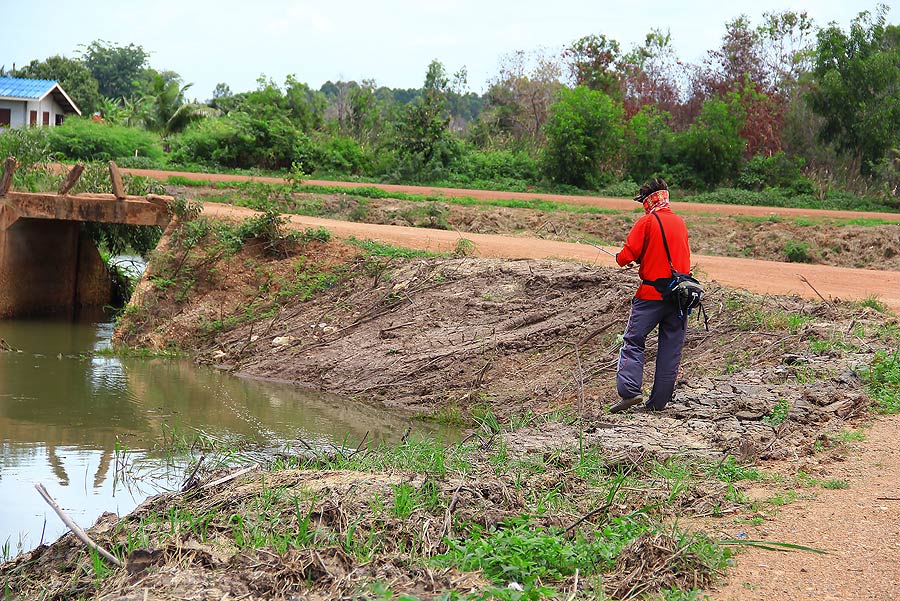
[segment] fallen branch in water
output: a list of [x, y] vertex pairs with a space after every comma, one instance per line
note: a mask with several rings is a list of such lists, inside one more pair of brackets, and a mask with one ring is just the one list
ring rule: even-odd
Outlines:
[[81, 541], [90, 548], [98, 552], [103, 558], [119, 567], [123, 567], [123, 563], [117, 558], [94, 542], [75, 522], [71, 520], [51, 497], [42, 483], [36, 483], [35, 487], [44, 500], [48, 503], [64, 523], [73, 533]]

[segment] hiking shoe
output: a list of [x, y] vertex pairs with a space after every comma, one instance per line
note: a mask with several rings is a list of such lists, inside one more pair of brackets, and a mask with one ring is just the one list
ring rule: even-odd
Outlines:
[[612, 405], [609, 410], [610, 413], [617, 413], [622, 412], [634, 406], [642, 403], [644, 399], [642, 395], [638, 395], [633, 397], [625, 399], [621, 399]]

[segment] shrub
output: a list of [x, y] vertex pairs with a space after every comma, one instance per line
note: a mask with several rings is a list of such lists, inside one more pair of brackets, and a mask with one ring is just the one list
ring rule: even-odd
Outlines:
[[507, 150], [487, 150], [481, 151], [471, 150], [462, 154], [452, 165], [453, 172], [474, 181], [483, 180], [491, 181], [508, 180], [520, 180], [530, 182], [536, 181], [539, 176], [538, 167], [536, 161], [526, 153]]
[[785, 257], [788, 262], [797, 262], [808, 263], [812, 262], [812, 257], [809, 250], [809, 246], [807, 243], [793, 240], [789, 240], [784, 243], [783, 250]]
[[542, 159], [544, 173], [553, 181], [585, 188], [595, 188], [611, 181], [624, 138], [624, 112], [622, 106], [602, 92], [579, 86], [573, 89], [562, 89], [556, 102], [551, 106], [550, 115], [545, 125], [547, 140]]
[[[796, 186], [804, 186], [801, 170], [805, 161], [800, 157], [789, 157], [782, 150], [771, 156], [756, 155], [750, 159], [742, 169], [737, 180], [738, 187], [753, 190], [761, 190], [767, 187], [775, 187], [792, 188]], [[811, 192], [811, 183], [807, 179], [805, 184], [809, 186]]]
[[86, 119], [69, 118], [60, 126], [48, 129], [48, 142], [51, 150], [69, 159], [79, 161], [106, 161], [123, 157], [147, 157], [156, 162], [162, 161], [164, 155], [161, 142], [158, 136], [144, 130], [105, 123], [96, 123]]
[[604, 196], [611, 197], [633, 198], [638, 191], [640, 186], [633, 181], [629, 180], [623, 180], [621, 181], [612, 183], [598, 190], [599, 193]]
[[330, 173], [351, 174], [355, 175], [370, 174], [374, 163], [372, 158], [355, 139], [339, 136], [322, 139], [313, 146], [311, 154], [312, 164], [303, 164], [306, 168]]
[[138, 156], [139, 157], [129, 156], [115, 158], [119, 167], [134, 169], [159, 169], [161, 166], [161, 162], [150, 157]]
[[37, 164], [48, 162], [53, 158], [47, 134], [50, 128], [30, 128], [28, 129], [12, 129], [5, 131], [0, 131], [0, 160], [4, 160], [10, 156], [17, 157], [19, 169], [27, 169]]
[[414, 183], [428, 183], [446, 180], [450, 174], [449, 165], [454, 162], [461, 152], [461, 144], [457, 138], [448, 135], [437, 142], [431, 149], [431, 154], [427, 155], [423, 153], [412, 153], [400, 150], [397, 155], [389, 156], [379, 169], [385, 171], [385, 179], [391, 181], [402, 181]]
[[31, 128], [29, 129], [11, 129], [6, 131], [0, 130], [0, 168], [7, 157], [15, 157], [18, 161], [18, 167], [14, 173], [13, 188], [22, 190], [35, 191], [46, 189], [54, 179], [54, 175], [47, 165], [55, 158], [51, 151], [47, 137], [47, 128]]
[[191, 125], [183, 134], [173, 141], [172, 161], [185, 164], [217, 164], [228, 167], [247, 168], [255, 167], [275, 169], [288, 169], [295, 161], [307, 165], [312, 165], [312, 145], [307, 136], [300, 131], [284, 116], [269, 119], [255, 118], [245, 113], [235, 112], [225, 117], [213, 119], [205, 119]]
[[671, 166], [670, 178], [679, 185], [693, 188], [713, 187], [736, 176], [746, 142], [739, 133], [744, 121], [740, 106], [735, 102], [730, 103], [716, 98], [711, 98], [704, 103], [698, 118], [687, 130], [674, 136], [672, 150], [673, 156], [668, 157], [667, 161]]

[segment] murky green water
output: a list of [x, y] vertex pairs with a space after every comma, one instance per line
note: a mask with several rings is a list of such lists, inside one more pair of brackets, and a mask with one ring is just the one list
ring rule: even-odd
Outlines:
[[32, 487], [41, 481], [61, 506], [83, 527], [91, 525], [104, 510], [125, 514], [152, 493], [178, 488], [185, 476], [185, 467], [192, 454], [184, 450], [176, 456], [162, 450], [175, 440], [222, 439], [260, 448], [284, 445], [300, 438], [313, 445], [341, 444], [345, 440], [355, 445], [368, 433], [368, 441], [397, 440], [407, 428], [424, 429], [427, 425], [381, 408], [279, 384], [241, 379], [183, 361], [155, 359], [123, 359], [93, 355], [96, 350], [108, 347], [112, 324], [83, 318], [80, 322], [44, 320], [0, 321], [0, 338], [22, 352], [0, 352], [0, 546], [9, 543], [4, 552], [14, 554], [54, 540], [66, 529]]

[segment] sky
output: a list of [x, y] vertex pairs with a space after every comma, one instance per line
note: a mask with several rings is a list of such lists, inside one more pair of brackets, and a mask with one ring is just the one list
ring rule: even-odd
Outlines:
[[[744, 13], [757, 25], [766, 11], [806, 11], [820, 27], [834, 21], [845, 29], [860, 10], [875, 10], [876, 0], [696, 0], [689, 2], [645, 0], [611, 2], [604, 0], [507, 1], [475, 0], [167, 0], [83, 0], [79, 2], [44, 1], [51, 15], [35, 19], [35, 11], [22, 11], [20, 0], [0, 0], [0, 9], [7, 8], [19, 16], [12, 22], [0, 23], [0, 64], [8, 67], [55, 55], [76, 56], [79, 47], [99, 38], [119, 45], [138, 44], [151, 53], [149, 65], [159, 70], [173, 70], [194, 86], [189, 94], [205, 101], [219, 82], [227, 83], [234, 92], [255, 89], [260, 74], [281, 84], [289, 73], [317, 89], [326, 81], [373, 78], [380, 86], [420, 88], [429, 61], [439, 59], [452, 74], [465, 65], [471, 91], [485, 92], [488, 80], [498, 73], [501, 56], [520, 50], [557, 50], [582, 36], [601, 33], [620, 42], [624, 50], [640, 43], [653, 28], [669, 30], [680, 60], [699, 63], [708, 51], [719, 46], [726, 22]], [[900, 23], [900, 0], [887, 0], [889, 22]]]

